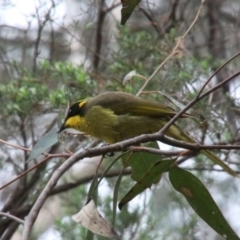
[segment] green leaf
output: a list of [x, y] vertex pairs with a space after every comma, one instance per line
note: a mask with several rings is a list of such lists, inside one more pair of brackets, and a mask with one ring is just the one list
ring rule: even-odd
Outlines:
[[113, 197], [113, 207], [112, 222], [112, 226], [115, 227], [117, 212], [117, 204], [119, 191], [122, 178], [123, 174], [124, 168], [123, 168], [118, 177], [117, 181], [115, 185]]
[[30, 161], [41, 155], [43, 153], [48, 149], [52, 147], [52, 146], [58, 142], [58, 136], [57, 131], [56, 129], [52, 129], [41, 138], [40, 139], [33, 148], [31, 153], [27, 160], [28, 161]]
[[152, 166], [146, 174], [141, 178], [123, 198], [120, 202], [119, 205], [119, 209], [121, 209], [124, 205], [130, 201], [146, 189], [151, 187], [151, 185], [159, 181], [160, 178], [162, 173], [167, 171], [170, 167], [176, 160], [177, 159], [172, 159], [174, 160], [169, 160], [159, 161], [152, 165]]
[[[143, 177], [146, 173], [152, 166], [154, 163], [158, 162], [161, 158], [160, 156], [156, 154], [152, 154], [147, 152], [140, 152], [132, 153], [134, 152], [129, 152], [129, 153], [125, 155], [122, 157], [123, 161], [125, 167], [130, 166], [131, 166], [132, 170], [132, 173], [131, 178], [136, 181], [137, 181]], [[147, 147], [151, 147], [157, 149], [158, 149], [158, 144], [155, 142], [153, 142], [146, 145]]]
[[94, 234], [89, 230], [87, 231], [86, 240], [93, 240], [94, 238]]
[[122, 16], [121, 21], [121, 25], [124, 25], [128, 19], [131, 15], [135, 7], [139, 4], [141, 0], [121, 0], [123, 8], [122, 6], [122, 8], [121, 12]]
[[233, 240], [238, 240], [240, 239], [233, 230], [228, 223], [222, 214], [220, 210], [210, 194], [207, 189], [200, 180], [191, 173], [176, 166], [169, 169], [169, 178], [173, 186], [178, 192], [182, 193], [195, 212], [211, 227], [218, 233], [226, 239]]
[[[126, 155], [130, 152], [128, 151], [123, 153], [122, 153], [118, 155], [117, 156], [114, 160], [111, 161], [111, 162], [106, 168], [99, 179], [99, 181], [98, 179], [98, 175], [95, 175], [91, 185], [90, 186], [88, 193], [87, 199], [89, 199], [86, 201], [90, 201], [90, 198], [91, 200], [93, 196], [95, 191], [96, 191], [99, 185], [110, 169], [114, 166], [116, 162], [124, 157], [124, 155]], [[96, 185], [94, 180], [98, 180], [98, 182], [97, 183]]]

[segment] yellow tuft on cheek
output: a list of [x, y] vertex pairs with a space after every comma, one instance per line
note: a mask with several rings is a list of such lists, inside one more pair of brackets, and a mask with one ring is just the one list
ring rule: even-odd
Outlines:
[[85, 100], [81, 100], [79, 103], [79, 109], [80, 109], [85, 105], [87, 101]]
[[85, 119], [81, 117], [78, 115], [71, 117], [66, 120], [65, 125], [66, 128], [73, 128], [77, 130], [85, 132], [86, 130], [86, 126]]

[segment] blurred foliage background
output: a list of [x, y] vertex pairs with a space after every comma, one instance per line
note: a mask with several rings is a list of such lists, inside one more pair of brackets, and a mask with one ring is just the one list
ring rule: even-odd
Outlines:
[[[0, 47], [0, 139], [30, 149], [41, 136], [60, 123], [68, 103], [106, 91], [125, 91], [136, 94], [145, 81], [136, 76], [124, 86], [123, 81], [124, 76], [134, 70], [139, 74], [148, 78], [156, 68], [171, 52], [176, 43], [178, 37], [184, 33], [194, 19], [200, 4], [200, 0], [142, 1], [136, 8], [126, 25], [120, 26], [120, 1], [110, 0], [72, 0], [32, 1], [36, 4], [29, 11], [26, 3], [8, 0], [1, 2]], [[166, 64], [150, 83], [141, 96], [172, 105], [163, 95], [176, 99], [179, 107], [184, 106], [197, 95], [200, 88], [209, 76], [228, 58], [239, 51], [240, 2], [236, 0], [206, 0], [203, 10], [196, 24], [182, 44], [176, 56]], [[122, 210], [117, 212], [116, 230], [122, 239], [146, 240], [157, 239], [199, 240], [204, 239], [222, 239], [195, 214], [181, 195], [172, 190], [167, 176], [163, 176], [161, 182], [142, 194]], [[100, 159], [94, 158], [78, 163], [63, 176], [59, 185], [55, 187], [37, 221], [32, 239], [85, 239], [87, 231], [72, 221], [71, 215], [77, 212], [85, 204], [89, 183]], [[206, 128], [196, 129], [192, 124], [183, 127], [202, 143], [229, 144], [239, 144], [239, 79], [237, 78], [200, 102], [191, 109], [191, 113], [202, 121], [207, 121]], [[238, 182], [198, 155], [197, 161], [187, 159], [181, 164], [199, 177], [208, 188], [233, 228], [240, 235], [239, 215], [240, 211], [238, 196], [240, 191]], [[42, 165], [13, 184], [0, 191], [1, 211], [23, 218], [27, 215], [36, 199], [53, 172], [65, 159], [56, 158]], [[1, 143], [0, 148], [0, 180], [1, 186], [33, 165], [26, 160], [30, 153]], [[113, 190], [121, 169], [117, 165], [111, 176], [105, 178], [100, 187], [98, 205], [103, 216], [111, 222]], [[11, 219], [0, 217], [0, 235], [2, 240], [19, 239], [22, 227]], [[59, 153], [66, 147], [73, 152], [82, 147], [87, 146], [89, 139], [71, 136], [50, 149], [48, 153]], [[239, 173], [239, 151], [222, 151], [215, 152]], [[234, 60], [218, 74], [209, 85], [213, 86], [223, 80], [239, 68], [239, 60]], [[128, 174], [122, 178], [119, 195], [124, 195], [131, 187]], [[71, 187], [70, 182], [78, 183]], [[35, 161], [40, 161], [44, 157], [40, 157]], [[105, 238], [94, 236], [99, 240]]]

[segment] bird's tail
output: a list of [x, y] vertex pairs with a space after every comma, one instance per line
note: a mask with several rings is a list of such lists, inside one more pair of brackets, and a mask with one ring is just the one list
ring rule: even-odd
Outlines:
[[[175, 124], [174, 124], [166, 131], [166, 135], [173, 138], [177, 140], [184, 141], [190, 143], [197, 143], [197, 141], [196, 141], [183, 131], [182, 131], [180, 127]], [[237, 175], [235, 171], [233, 170], [227, 165], [219, 158], [209, 150], [202, 150], [199, 152], [203, 154], [213, 162], [218, 165], [222, 167], [225, 171], [229, 173], [230, 175], [235, 176]]]

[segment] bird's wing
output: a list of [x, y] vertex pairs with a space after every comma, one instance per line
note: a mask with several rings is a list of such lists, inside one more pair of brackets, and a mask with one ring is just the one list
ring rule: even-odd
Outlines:
[[[90, 107], [95, 105], [99, 105], [106, 108], [111, 109], [114, 113], [118, 115], [122, 115], [126, 114], [136, 116], [140, 116], [163, 117], [171, 117], [175, 115], [176, 111], [167, 106], [162, 105], [155, 102], [139, 98], [127, 93], [113, 92], [109, 93], [104, 93], [97, 96], [89, 100], [88, 105]], [[184, 117], [188, 117], [191, 115], [185, 114], [181, 116]]]

